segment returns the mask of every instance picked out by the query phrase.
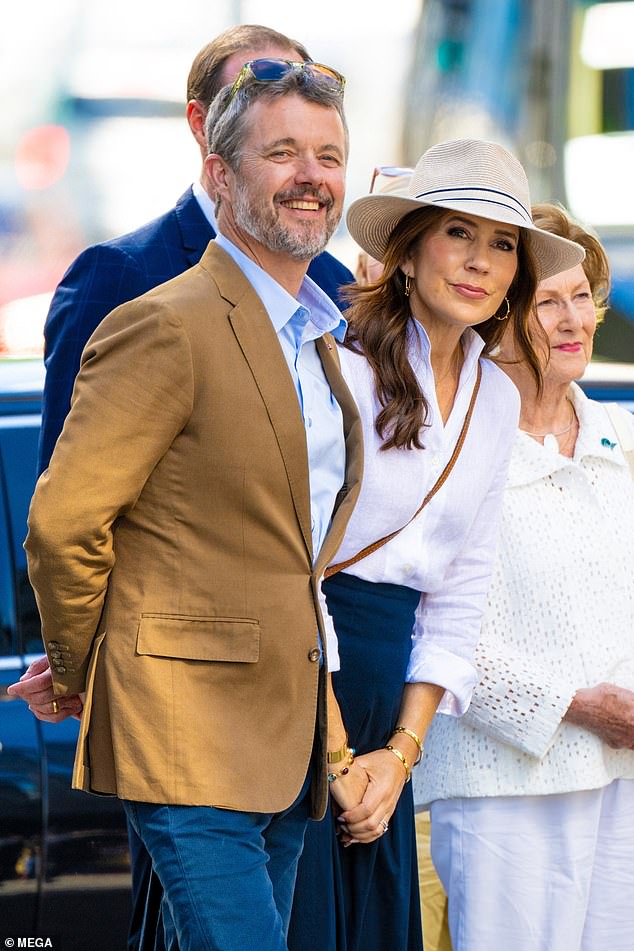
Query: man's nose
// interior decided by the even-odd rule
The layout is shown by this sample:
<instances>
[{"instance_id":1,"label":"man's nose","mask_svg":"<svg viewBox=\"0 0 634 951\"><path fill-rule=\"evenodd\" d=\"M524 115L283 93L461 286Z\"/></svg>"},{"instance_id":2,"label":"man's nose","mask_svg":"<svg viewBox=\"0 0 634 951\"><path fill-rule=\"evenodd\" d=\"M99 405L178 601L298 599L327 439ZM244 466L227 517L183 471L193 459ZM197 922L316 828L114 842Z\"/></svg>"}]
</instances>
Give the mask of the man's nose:
<instances>
[{"instance_id":1,"label":"man's nose","mask_svg":"<svg viewBox=\"0 0 634 951\"><path fill-rule=\"evenodd\" d=\"M324 170L318 159L314 156L305 156L299 161L295 176L297 182L315 185L324 182Z\"/></svg>"}]
</instances>

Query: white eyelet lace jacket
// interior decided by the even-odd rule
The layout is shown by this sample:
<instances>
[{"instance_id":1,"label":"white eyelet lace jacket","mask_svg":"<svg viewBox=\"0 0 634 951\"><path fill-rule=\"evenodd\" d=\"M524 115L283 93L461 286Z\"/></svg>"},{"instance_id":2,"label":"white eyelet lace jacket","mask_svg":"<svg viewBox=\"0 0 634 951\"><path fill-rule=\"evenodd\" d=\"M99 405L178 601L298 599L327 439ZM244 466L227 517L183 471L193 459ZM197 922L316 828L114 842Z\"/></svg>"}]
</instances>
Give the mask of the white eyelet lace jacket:
<instances>
[{"instance_id":1,"label":"white eyelet lace jacket","mask_svg":"<svg viewBox=\"0 0 634 951\"><path fill-rule=\"evenodd\" d=\"M481 678L466 714L460 720L437 714L427 737L425 757L414 773L415 798L419 806L441 798L558 793L600 787L617 778L634 778L634 751L611 749L592 733L561 721L577 689L606 681L634 690L634 482L607 414L601 404L589 400L574 383L570 391L581 426L573 459L564 458L520 431L515 442L504 503L498 553L476 656ZM634 431L634 419L624 412Z\"/></svg>"}]
</instances>

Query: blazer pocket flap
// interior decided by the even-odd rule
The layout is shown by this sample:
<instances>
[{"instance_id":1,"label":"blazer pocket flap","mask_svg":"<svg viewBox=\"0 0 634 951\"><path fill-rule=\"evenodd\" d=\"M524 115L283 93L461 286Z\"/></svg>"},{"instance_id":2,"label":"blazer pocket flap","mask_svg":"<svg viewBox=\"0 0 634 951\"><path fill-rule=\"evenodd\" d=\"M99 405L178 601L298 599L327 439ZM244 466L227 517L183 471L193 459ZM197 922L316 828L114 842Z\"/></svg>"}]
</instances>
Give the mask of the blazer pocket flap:
<instances>
[{"instance_id":1,"label":"blazer pocket flap","mask_svg":"<svg viewBox=\"0 0 634 951\"><path fill-rule=\"evenodd\" d=\"M209 617L191 617L174 615L142 614L137 634L137 654L189 660L253 663L259 661L260 625L256 619Z\"/></svg>"}]
</instances>

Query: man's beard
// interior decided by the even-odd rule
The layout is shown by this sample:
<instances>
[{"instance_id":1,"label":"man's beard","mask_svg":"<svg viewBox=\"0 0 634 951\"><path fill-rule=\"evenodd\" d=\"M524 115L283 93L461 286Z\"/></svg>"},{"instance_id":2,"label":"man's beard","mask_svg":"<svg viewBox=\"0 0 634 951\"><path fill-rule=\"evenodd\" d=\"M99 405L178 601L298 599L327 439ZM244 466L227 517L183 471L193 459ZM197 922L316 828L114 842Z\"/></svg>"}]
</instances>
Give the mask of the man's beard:
<instances>
[{"instance_id":1,"label":"man's beard","mask_svg":"<svg viewBox=\"0 0 634 951\"><path fill-rule=\"evenodd\" d=\"M307 187L281 193L275 196L275 203L284 200L313 198L326 205L326 215L323 221L298 221L293 227L283 226L275 206L271 206L249 194L249 186L242 181L236 190L233 205L233 215L237 225L271 251L285 253L297 260L304 261L310 260L323 251L339 223L340 214L335 210L333 200L315 188Z\"/></svg>"}]
</instances>

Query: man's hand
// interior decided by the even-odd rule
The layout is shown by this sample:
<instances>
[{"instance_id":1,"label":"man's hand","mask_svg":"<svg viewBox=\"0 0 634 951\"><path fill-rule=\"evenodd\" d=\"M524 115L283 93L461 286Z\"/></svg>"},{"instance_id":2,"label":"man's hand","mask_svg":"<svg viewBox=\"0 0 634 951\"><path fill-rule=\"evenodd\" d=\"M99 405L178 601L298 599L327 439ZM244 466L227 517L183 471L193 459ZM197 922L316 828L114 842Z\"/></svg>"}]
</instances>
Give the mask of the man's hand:
<instances>
[{"instance_id":1,"label":"man's hand","mask_svg":"<svg viewBox=\"0 0 634 951\"><path fill-rule=\"evenodd\" d=\"M78 694L55 698L49 662L47 657L43 656L32 663L19 681L7 687L7 694L12 698L21 699L27 703L32 713L40 720L56 723L73 716L79 719L83 708L83 696Z\"/></svg>"},{"instance_id":2,"label":"man's hand","mask_svg":"<svg viewBox=\"0 0 634 951\"><path fill-rule=\"evenodd\" d=\"M402 764L389 750L380 749L359 757L354 761L365 770L369 780L363 799L358 805L343 812L337 821L344 826L342 840L346 843L353 841L364 843L372 842L383 835L396 806L406 780L406 775Z\"/></svg>"},{"instance_id":3,"label":"man's hand","mask_svg":"<svg viewBox=\"0 0 634 951\"><path fill-rule=\"evenodd\" d=\"M634 692L609 683L601 683L593 687L579 689L575 694L569 708L564 717L566 721L582 727L597 735L610 747L616 749L634 749Z\"/></svg>"},{"instance_id":4,"label":"man's hand","mask_svg":"<svg viewBox=\"0 0 634 951\"><path fill-rule=\"evenodd\" d=\"M330 792L340 810L350 809L360 804L368 786L368 775L355 758L346 775L341 775L329 785Z\"/></svg>"}]
</instances>

